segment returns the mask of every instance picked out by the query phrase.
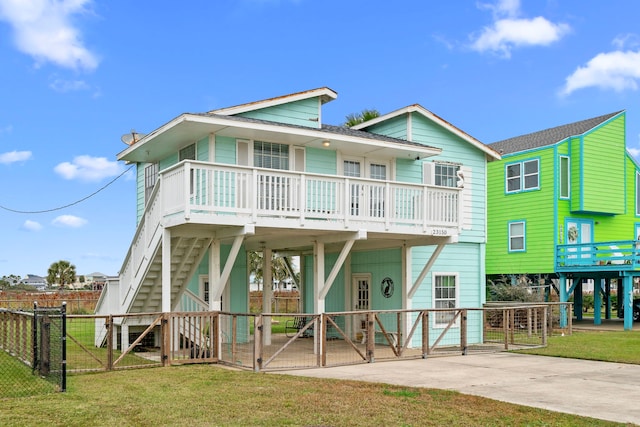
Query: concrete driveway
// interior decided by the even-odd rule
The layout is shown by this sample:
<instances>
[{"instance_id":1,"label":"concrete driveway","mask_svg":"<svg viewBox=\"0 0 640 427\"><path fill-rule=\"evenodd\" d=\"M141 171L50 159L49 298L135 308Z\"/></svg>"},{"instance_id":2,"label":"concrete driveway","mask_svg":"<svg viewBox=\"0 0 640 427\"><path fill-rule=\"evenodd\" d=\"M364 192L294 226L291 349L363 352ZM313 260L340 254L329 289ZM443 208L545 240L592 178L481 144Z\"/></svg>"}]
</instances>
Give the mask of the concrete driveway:
<instances>
[{"instance_id":1,"label":"concrete driveway","mask_svg":"<svg viewBox=\"0 0 640 427\"><path fill-rule=\"evenodd\" d=\"M428 359L408 360L336 367L286 371L285 374L311 377L345 379L418 387L454 390L462 393L481 396L502 401L618 422L640 424L640 366L624 364L506 353L487 353L463 356L433 357Z\"/></svg>"}]
</instances>

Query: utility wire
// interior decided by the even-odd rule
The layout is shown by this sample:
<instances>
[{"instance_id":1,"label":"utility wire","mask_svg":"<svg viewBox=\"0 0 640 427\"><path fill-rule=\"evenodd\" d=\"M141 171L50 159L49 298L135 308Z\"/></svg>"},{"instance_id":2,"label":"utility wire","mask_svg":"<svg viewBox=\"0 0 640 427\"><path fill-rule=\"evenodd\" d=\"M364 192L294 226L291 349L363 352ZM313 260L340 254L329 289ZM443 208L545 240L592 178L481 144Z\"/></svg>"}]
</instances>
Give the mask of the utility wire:
<instances>
[{"instance_id":1,"label":"utility wire","mask_svg":"<svg viewBox=\"0 0 640 427\"><path fill-rule=\"evenodd\" d=\"M61 210L73 206L82 202L94 196L108 187L130 170L134 167L131 166L123 172L108 183L94 192L83 198L63 206L53 208L44 210L32 211L25 211L13 209L0 205L0 209L15 213L26 214L38 214L51 212Z\"/></svg>"}]
</instances>

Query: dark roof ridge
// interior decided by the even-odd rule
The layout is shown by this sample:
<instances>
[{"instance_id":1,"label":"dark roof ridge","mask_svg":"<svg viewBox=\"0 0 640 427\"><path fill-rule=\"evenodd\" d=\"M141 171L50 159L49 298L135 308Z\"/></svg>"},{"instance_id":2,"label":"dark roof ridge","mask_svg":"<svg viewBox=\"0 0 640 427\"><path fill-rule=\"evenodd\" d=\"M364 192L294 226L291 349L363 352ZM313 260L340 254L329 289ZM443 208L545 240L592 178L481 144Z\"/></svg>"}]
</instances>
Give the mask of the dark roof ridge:
<instances>
[{"instance_id":1,"label":"dark roof ridge","mask_svg":"<svg viewBox=\"0 0 640 427\"><path fill-rule=\"evenodd\" d=\"M574 136L581 135L625 111L621 110L615 112L591 118L538 131L506 139L489 144L490 147L502 154L513 153L555 144L568 138Z\"/></svg>"}]
</instances>

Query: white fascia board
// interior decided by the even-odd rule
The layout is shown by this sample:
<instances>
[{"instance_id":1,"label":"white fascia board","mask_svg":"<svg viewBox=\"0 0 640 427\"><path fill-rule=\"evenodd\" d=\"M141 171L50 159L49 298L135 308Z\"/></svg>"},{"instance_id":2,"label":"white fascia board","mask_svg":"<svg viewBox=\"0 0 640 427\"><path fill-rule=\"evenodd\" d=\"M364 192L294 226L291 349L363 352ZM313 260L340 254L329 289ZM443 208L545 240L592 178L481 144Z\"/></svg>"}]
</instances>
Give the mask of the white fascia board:
<instances>
[{"instance_id":1,"label":"white fascia board","mask_svg":"<svg viewBox=\"0 0 640 427\"><path fill-rule=\"evenodd\" d=\"M246 112L284 104L315 97L319 97L325 103L337 98L337 93L326 87L316 89L268 99L239 105L210 111L209 113L224 115L234 115Z\"/></svg>"},{"instance_id":2,"label":"white fascia board","mask_svg":"<svg viewBox=\"0 0 640 427\"><path fill-rule=\"evenodd\" d=\"M461 138L482 151L489 156L497 160L501 158L499 153L463 131L418 104L414 104L400 109L356 125L352 127L352 129L361 130L374 125L404 114L409 114L415 112L420 114Z\"/></svg>"}]
</instances>

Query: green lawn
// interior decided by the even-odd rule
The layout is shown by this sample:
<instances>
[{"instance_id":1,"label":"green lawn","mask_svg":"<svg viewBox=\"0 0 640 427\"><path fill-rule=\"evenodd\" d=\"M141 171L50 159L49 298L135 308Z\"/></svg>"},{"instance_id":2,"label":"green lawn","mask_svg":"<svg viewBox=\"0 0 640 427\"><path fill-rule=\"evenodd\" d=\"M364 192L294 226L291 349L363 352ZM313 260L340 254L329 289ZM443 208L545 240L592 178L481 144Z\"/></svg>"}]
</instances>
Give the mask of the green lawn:
<instances>
[{"instance_id":1,"label":"green lawn","mask_svg":"<svg viewBox=\"0 0 640 427\"><path fill-rule=\"evenodd\" d=\"M0 351L0 398L5 397L23 397L50 393L56 391L56 386L33 374L31 368L3 351Z\"/></svg>"},{"instance_id":2,"label":"green lawn","mask_svg":"<svg viewBox=\"0 0 640 427\"><path fill-rule=\"evenodd\" d=\"M0 426L173 426L178 425L201 426L219 425L230 426L463 426L613 426L618 424L496 401L449 391L394 386L361 382L319 379L231 370L213 365L192 365L163 368L121 371L71 376L67 393L50 394L33 398L0 399Z\"/></svg>"}]
</instances>

